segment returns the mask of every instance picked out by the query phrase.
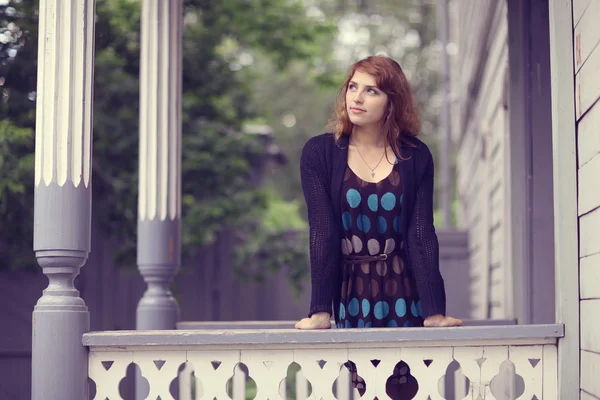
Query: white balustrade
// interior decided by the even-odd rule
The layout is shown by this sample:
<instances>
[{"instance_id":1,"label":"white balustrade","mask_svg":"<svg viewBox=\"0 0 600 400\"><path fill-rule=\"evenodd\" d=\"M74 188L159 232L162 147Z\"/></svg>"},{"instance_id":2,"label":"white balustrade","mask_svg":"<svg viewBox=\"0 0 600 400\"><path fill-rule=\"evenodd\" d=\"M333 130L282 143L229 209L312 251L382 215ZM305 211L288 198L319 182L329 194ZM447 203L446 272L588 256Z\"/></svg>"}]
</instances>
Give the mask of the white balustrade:
<instances>
[{"instance_id":1,"label":"white balustrade","mask_svg":"<svg viewBox=\"0 0 600 400\"><path fill-rule=\"evenodd\" d=\"M557 362L556 341L563 333L562 325L526 326L465 327L461 328L354 329L337 331L252 330L208 331L125 331L84 334L84 345L89 347L89 374L96 387L96 399L121 399L119 385L131 363L137 364L150 387L147 398L192 400L201 399L353 399L391 399L386 393L386 383L400 359L409 365L411 376L418 382L418 391L412 399L483 399L557 400ZM353 361L367 386L363 397L349 385L350 377L345 366L348 360ZM456 362L461 368L456 372ZM445 390L449 383L452 390Z\"/></svg>"}]
</instances>

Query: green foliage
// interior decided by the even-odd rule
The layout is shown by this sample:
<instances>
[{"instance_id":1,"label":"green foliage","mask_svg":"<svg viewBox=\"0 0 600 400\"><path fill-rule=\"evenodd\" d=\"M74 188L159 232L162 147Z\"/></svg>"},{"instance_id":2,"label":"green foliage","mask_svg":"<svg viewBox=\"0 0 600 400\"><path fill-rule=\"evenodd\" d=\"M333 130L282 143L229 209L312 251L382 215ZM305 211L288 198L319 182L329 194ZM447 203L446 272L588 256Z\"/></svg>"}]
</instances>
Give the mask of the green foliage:
<instances>
[{"instance_id":1,"label":"green foliage","mask_svg":"<svg viewBox=\"0 0 600 400\"><path fill-rule=\"evenodd\" d=\"M234 222L240 231L254 233L249 227L261 226L260 217L269 219L271 196L257 186L257 172L266 161L263 147L255 137L240 133L244 122L260 117L259 109L252 104L253 73L249 70L253 59L263 56L270 60L279 73L295 60L309 60L312 56L317 38L331 31L331 25L316 22L305 16L304 5L292 0L185 0L183 50L183 158L182 162L183 176L182 216L184 255L198 247L210 243L216 233ZM120 247L114 250L119 263L126 266L135 266L139 109L139 50L140 1L131 0L97 0L94 106L93 218L102 231L119 239ZM3 171L11 171L0 178L0 268L34 266L32 254L33 198L33 164L35 112L37 48L37 0L23 0L8 7L0 6L0 27L11 23L14 40L0 46L0 91L0 165ZM265 225L269 234L274 234L273 227L283 228L286 223L269 220ZM297 255L293 246L291 256L266 262L274 266ZM250 234L249 241L266 243L259 232L256 239ZM283 244L278 250L287 251Z\"/></svg>"},{"instance_id":2,"label":"green foliage","mask_svg":"<svg viewBox=\"0 0 600 400\"><path fill-rule=\"evenodd\" d=\"M30 150L33 139L33 129L15 126L9 119L0 119L0 171L2 171L2 179L0 179L0 215L2 215L2 222L0 230L0 259L5 260L9 258L15 262L6 264L6 268L13 268L23 265L34 265L35 261L31 249L30 239L33 235L33 224L22 223L32 219L32 209L27 202L33 198L33 185L34 157Z\"/></svg>"},{"instance_id":3,"label":"green foliage","mask_svg":"<svg viewBox=\"0 0 600 400\"><path fill-rule=\"evenodd\" d=\"M262 282L268 275L275 274L281 270L285 270L288 282L296 295L300 294L302 289L302 281L306 274L309 263L308 242L308 226L305 220L300 217L300 204L295 201L284 201L277 192L269 190L265 192L267 199L267 209L259 210L253 221L261 221L257 224L244 224L248 229L238 231L242 244L236 248L236 273L243 278L256 280Z\"/></svg>"},{"instance_id":4,"label":"green foliage","mask_svg":"<svg viewBox=\"0 0 600 400\"><path fill-rule=\"evenodd\" d=\"M270 176L269 184L281 190L285 199L301 199L302 195L298 165L301 148L308 138L324 132L339 87L343 81L347 68L354 62L370 54L385 54L398 61L406 73L415 95L424 122L421 136L436 157L438 152L437 145L438 115L440 111L439 82L440 49L435 40L436 32L436 18L434 2L423 0L379 0L367 1L331 0L305 0L321 13L323 19L336 21L338 32L334 35L319 38L315 60L300 60L293 62L284 74L273 73L275 66L266 58L259 59L260 67L255 79L253 93L254 103L261 106L260 112L267 117L266 123L274 127L278 140L289 160L288 165Z\"/></svg>"}]
</instances>

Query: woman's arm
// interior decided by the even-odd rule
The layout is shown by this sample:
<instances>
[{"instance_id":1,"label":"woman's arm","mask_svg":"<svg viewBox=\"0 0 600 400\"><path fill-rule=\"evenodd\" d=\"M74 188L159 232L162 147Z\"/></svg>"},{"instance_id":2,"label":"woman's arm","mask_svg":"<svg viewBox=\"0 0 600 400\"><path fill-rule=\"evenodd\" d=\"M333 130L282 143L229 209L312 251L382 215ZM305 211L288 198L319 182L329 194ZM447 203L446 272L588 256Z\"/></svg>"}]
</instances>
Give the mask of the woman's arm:
<instances>
[{"instance_id":1,"label":"woman's arm","mask_svg":"<svg viewBox=\"0 0 600 400\"><path fill-rule=\"evenodd\" d=\"M415 278L423 312L423 317L442 316L446 314L446 300L444 282L439 269L439 245L433 222L434 163L431 154L426 148L426 166L420 182L416 183L417 190L413 212L407 235L413 274Z\"/></svg>"},{"instance_id":2,"label":"woman's arm","mask_svg":"<svg viewBox=\"0 0 600 400\"><path fill-rule=\"evenodd\" d=\"M309 228L310 228L309 239L311 271L311 284L312 288L310 309L308 319L326 320L328 326L331 313L333 294L335 288L337 261L336 253L335 232L336 227L328 188L327 177L328 172L319 159L319 150L316 142L317 138L311 138L303 148L300 165L301 178L304 195L307 204Z\"/></svg>"}]
</instances>

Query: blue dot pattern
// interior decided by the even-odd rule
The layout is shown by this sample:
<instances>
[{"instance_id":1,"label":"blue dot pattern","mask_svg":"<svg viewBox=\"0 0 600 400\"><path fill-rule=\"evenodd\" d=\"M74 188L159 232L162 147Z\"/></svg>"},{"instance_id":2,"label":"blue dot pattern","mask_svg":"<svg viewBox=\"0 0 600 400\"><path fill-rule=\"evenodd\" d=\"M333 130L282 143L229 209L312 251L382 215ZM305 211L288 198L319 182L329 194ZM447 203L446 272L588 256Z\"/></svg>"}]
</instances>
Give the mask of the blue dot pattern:
<instances>
[{"instance_id":1,"label":"blue dot pattern","mask_svg":"<svg viewBox=\"0 0 600 400\"><path fill-rule=\"evenodd\" d=\"M388 316L390 307L388 303L384 301L380 301L375 304L373 311L375 318L380 319L380 320L385 318Z\"/></svg>"},{"instance_id":2,"label":"blue dot pattern","mask_svg":"<svg viewBox=\"0 0 600 400\"><path fill-rule=\"evenodd\" d=\"M347 201L348 203L351 208L357 208L359 205L361 201L361 197L359 192L355 189L349 189L346 194Z\"/></svg>"},{"instance_id":3,"label":"blue dot pattern","mask_svg":"<svg viewBox=\"0 0 600 400\"><path fill-rule=\"evenodd\" d=\"M363 299L362 304L362 312L364 317L368 317L370 312L371 306L370 301L367 299Z\"/></svg>"},{"instance_id":4,"label":"blue dot pattern","mask_svg":"<svg viewBox=\"0 0 600 400\"><path fill-rule=\"evenodd\" d=\"M377 212L378 210L378 198L377 194L370 194L367 200L369 209L374 212Z\"/></svg>"},{"instance_id":5,"label":"blue dot pattern","mask_svg":"<svg viewBox=\"0 0 600 400\"><path fill-rule=\"evenodd\" d=\"M396 203L396 197L393 193L389 192L384 194L381 198L381 205L385 210L390 211L395 207Z\"/></svg>"},{"instance_id":6,"label":"blue dot pattern","mask_svg":"<svg viewBox=\"0 0 600 400\"><path fill-rule=\"evenodd\" d=\"M382 234L386 232L387 228L387 222L385 218L381 216L379 216L377 222L377 229L378 233Z\"/></svg>"},{"instance_id":7,"label":"blue dot pattern","mask_svg":"<svg viewBox=\"0 0 600 400\"><path fill-rule=\"evenodd\" d=\"M394 231L398 233L402 233L401 222L401 221L400 217L395 217L393 223L393 227Z\"/></svg>"},{"instance_id":8,"label":"blue dot pattern","mask_svg":"<svg viewBox=\"0 0 600 400\"><path fill-rule=\"evenodd\" d=\"M411 306L411 312L413 316L417 317L421 317L422 315L422 310L420 301L416 301L415 303L414 299Z\"/></svg>"},{"instance_id":9,"label":"blue dot pattern","mask_svg":"<svg viewBox=\"0 0 600 400\"><path fill-rule=\"evenodd\" d=\"M346 211L342 215L342 220L343 226L346 231L350 230L352 226L352 217L350 213Z\"/></svg>"},{"instance_id":10,"label":"blue dot pattern","mask_svg":"<svg viewBox=\"0 0 600 400\"><path fill-rule=\"evenodd\" d=\"M399 268L402 262L397 259L404 257L402 244L403 238L401 215L403 201L399 162L393 168L391 173L379 182L368 182L362 180L348 168L342 184L341 213L343 232L342 237L346 254L363 256L388 253L387 260L378 262L374 261L358 264L348 264L341 260L342 280L342 289L338 315L336 317L336 327L341 329L352 328L370 328L377 327L400 328L416 326L423 326L422 312L415 281L407 268Z\"/></svg>"},{"instance_id":11,"label":"blue dot pattern","mask_svg":"<svg viewBox=\"0 0 600 400\"><path fill-rule=\"evenodd\" d=\"M352 316L357 316L359 311L359 302L357 298L353 298L348 305L348 313Z\"/></svg>"},{"instance_id":12,"label":"blue dot pattern","mask_svg":"<svg viewBox=\"0 0 600 400\"><path fill-rule=\"evenodd\" d=\"M406 302L404 298L399 298L396 302L395 309L396 315L399 317L403 317L405 316L407 311L407 307Z\"/></svg>"},{"instance_id":13,"label":"blue dot pattern","mask_svg":"<svg viewBox=\"0 0 600 400\"><path fill-rule=\"evenodd\" d=\"M369 232L371 228L371 224L369 219L367 215L361 214L360 216L359 214L357 221L357 225L358 229L362 232L368 233Z\"/></svg>"}]
</instances>

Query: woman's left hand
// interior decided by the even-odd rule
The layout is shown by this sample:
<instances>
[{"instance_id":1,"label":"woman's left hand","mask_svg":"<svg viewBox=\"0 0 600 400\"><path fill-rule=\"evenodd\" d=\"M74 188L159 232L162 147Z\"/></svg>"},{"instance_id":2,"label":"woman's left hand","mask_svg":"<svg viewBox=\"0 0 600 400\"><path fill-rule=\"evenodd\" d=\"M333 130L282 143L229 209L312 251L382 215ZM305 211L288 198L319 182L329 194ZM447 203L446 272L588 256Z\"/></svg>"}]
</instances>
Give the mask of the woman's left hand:
<instances>
[{"instance_id":1,"label":"woman's left hand","mask_svg":"<svg viewBox=\"0 0 600 400\"><path fill-rule=\"evenodd\" d=\"M424 321L424 327L447 327L462 326L462 320L440 314L436 314L428 317Z\"/></svg>"}]
</instances>

